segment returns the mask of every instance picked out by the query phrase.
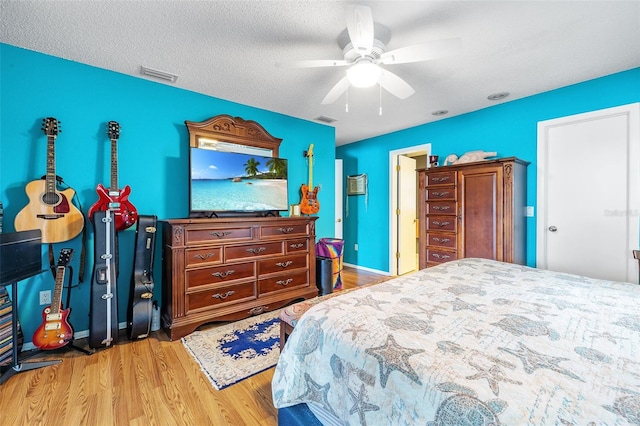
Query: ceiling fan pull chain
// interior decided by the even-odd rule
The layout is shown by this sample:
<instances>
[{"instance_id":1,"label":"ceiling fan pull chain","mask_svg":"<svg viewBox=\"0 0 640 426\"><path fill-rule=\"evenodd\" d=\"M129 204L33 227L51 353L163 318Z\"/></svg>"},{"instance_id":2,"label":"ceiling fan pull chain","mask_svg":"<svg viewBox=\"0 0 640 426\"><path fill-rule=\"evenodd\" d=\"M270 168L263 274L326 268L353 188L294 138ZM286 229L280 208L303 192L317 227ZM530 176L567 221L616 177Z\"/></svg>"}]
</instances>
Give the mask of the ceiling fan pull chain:
<instances>
[{"instance_id":1,"label":"ceiling fan pull chain","mask_svg":"<svg viewBox=\"0 0 640 426\"><path fill-rule=\"evenodd\" d=\"M379 114L381 117L382 113L382 86L379 85Z\"/></svg>"},{"instance_id":2,"label":"ceiling fan pull chain","mask_svg":"<svg viewBox=\"0 0 640 426\"><path fill-rule=\"evenodd\" d=\"M346 92L346 97L345 112L349 113L349 107L348 103L349 99L349 91L348 86Z\"/></svg>"}]
</instances>

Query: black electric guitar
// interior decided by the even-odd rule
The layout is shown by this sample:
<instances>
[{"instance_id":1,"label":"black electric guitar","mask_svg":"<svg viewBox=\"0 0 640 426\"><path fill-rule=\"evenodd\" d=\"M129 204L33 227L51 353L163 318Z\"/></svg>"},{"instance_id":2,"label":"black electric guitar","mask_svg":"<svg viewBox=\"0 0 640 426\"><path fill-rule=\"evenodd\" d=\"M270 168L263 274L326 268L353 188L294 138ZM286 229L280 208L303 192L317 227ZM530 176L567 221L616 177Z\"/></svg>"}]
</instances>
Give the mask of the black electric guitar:
<instances>
[{"instance_id":1,"label":"black electric guitar","mask_svg":"<svg viewBox=\"0 0 640 426\"><path fill-rule=\"evenodd\" d=\"M43 323L35 330L32 340L35 347L44 350L50 350L57 349L68 344L73 339L73 331L68 321L68 317L70 313L70 308L62 309L62 305L61 300L66 268L69 263L73 249L67 248L61 250L56 269L55 283L51 305L46 307L42 313Z\"/></svg>"},{"instance_id":2,"label":"black electric guitar","mask_svg":"<svg viewBox=\"0 0 640 426\"><path fill-rule=\"evenodd\" d=\"M55 140L60 130L58 121L51 116L43 120L43 130L47 137L47 166L45 179L35 180L26 185L25 190L29 198L29 203L17 215L14 222L16 231L40 229L42 233L42 243L54 243L67 241L77 236L84 229L84 217L82 213L71 201L76 193L71 187L61 191L57 190L55 166Z\"/></svg>"},{"instance_id":3,"label":"black electric guitar","mask_svg":"<svg viewBox=\"0 0 640 426\"><path fill-rule=\"evenodd\" d=\"M108 124L107 134L111 142L111 175L110 186L107 190L102 184L98 184L96 189L99 199L90 209L88 213L90 220L95 212L100 211L111 210L115 217L115 227L117 232L128 228L136 222L137 218L137 210L129 200L131 189L129 185L125 185L121 190L118 186L118 166L117 143L120 132L120 125L115 121L110 121Z\"/></svg>"},{"instance_id":4,"label":"black electric guitar","mask_svg":"<svg viewBox=\"0 0 640 426\"><path fill-rule=\"evenodd\" d=\"M313 177L313 144L311 144L306 154L309 159L309 185L303 184L301 187L302 198L300 204L300 211L304 214L314 214L318 213L320 206L317 195L319 190L317 185L314 189L312 175Z\"/></svg>"}]
</instances>

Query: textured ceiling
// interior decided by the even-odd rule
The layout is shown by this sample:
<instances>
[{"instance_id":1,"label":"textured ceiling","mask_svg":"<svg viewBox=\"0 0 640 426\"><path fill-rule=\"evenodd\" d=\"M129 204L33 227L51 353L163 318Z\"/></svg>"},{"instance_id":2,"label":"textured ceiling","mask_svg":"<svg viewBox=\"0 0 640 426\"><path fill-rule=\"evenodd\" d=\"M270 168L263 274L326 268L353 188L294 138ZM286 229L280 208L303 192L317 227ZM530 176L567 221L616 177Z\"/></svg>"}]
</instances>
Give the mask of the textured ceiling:
<instances>
[{"instance_id":1,"label":"textured ceiling","mask_svg":"<svg viewBox=\"0 0 640 426\"><path fill-rule=\"evenodd\" d=\"M494 105L486 96L492 93L506 91L512 94L504 102L640 66L640 1L406 1L358 2L372 7L374 20L391 30L388 50L427 41L456 37L462 38L463 48L454 55L426 62L388 66L390 70L408 82L417 92L412 96L402 101L377 88L348 90L349 111L345 112L345 95L332 105L320 105L324 95L344 76L345 68L294 69L276 67L275 63L307 59L343 59L336 39L346 26L345 9L347 2L332 1L1 1L1 42L138 77L142 65L179 75L174 86L232 101L309 120L324 116L336 119L336 141L339 145L441 119L430 114L438 110L449 110L448 117Z\"/></svg>"}]
</instances>

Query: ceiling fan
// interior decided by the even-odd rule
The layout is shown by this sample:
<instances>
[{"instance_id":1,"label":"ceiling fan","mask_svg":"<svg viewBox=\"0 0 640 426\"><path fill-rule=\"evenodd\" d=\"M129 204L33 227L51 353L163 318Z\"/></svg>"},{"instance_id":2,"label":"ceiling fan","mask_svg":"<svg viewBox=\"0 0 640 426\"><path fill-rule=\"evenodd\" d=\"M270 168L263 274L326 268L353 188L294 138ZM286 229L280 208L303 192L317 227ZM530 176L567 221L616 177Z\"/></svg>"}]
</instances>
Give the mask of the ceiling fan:
<instances>
[{"instance_id":1,"label":"ceiling fan","mask_svg":"<svg viewBox=\"0 0 640 426\"><path fill-rule=\"evenodd\" d=\"M349 5L347 12L347 28L337 40L343 49L344 58L340 60L303 60L277 64L279 66L302 68L333 67L348 66L345 76L330 90L321 103L330 104L336 101L350 86L359 87L370 87L377 84L398 98L405 99L414 94L415 90L404 80L381 66L426 61L449 54L460 48L461 42L459 38L446 39L427 42L387 51L385 44L381 39L388 39L390 34L389 30L373 21L372 12L369 7L360 5Z\"/></svg>"}]
</instances>

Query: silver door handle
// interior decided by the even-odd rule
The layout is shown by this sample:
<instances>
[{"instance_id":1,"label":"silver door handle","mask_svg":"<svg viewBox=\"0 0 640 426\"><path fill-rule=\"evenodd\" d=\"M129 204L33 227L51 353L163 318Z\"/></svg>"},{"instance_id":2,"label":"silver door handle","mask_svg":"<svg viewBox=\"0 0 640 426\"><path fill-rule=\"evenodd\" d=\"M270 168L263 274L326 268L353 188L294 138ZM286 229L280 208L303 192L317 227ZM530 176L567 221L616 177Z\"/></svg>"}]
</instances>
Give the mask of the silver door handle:
<instances>
[{"instance_id":1,"label":"silver door handle","mask_svg":"<svg viewBox=\"0 0 640 426\"><path fill-rule=\"evenodd\" d=\"M553 226L551 226L547 229L551 232L555 232L557 231L557 227Z\"/></svg>"}]
</instances>

